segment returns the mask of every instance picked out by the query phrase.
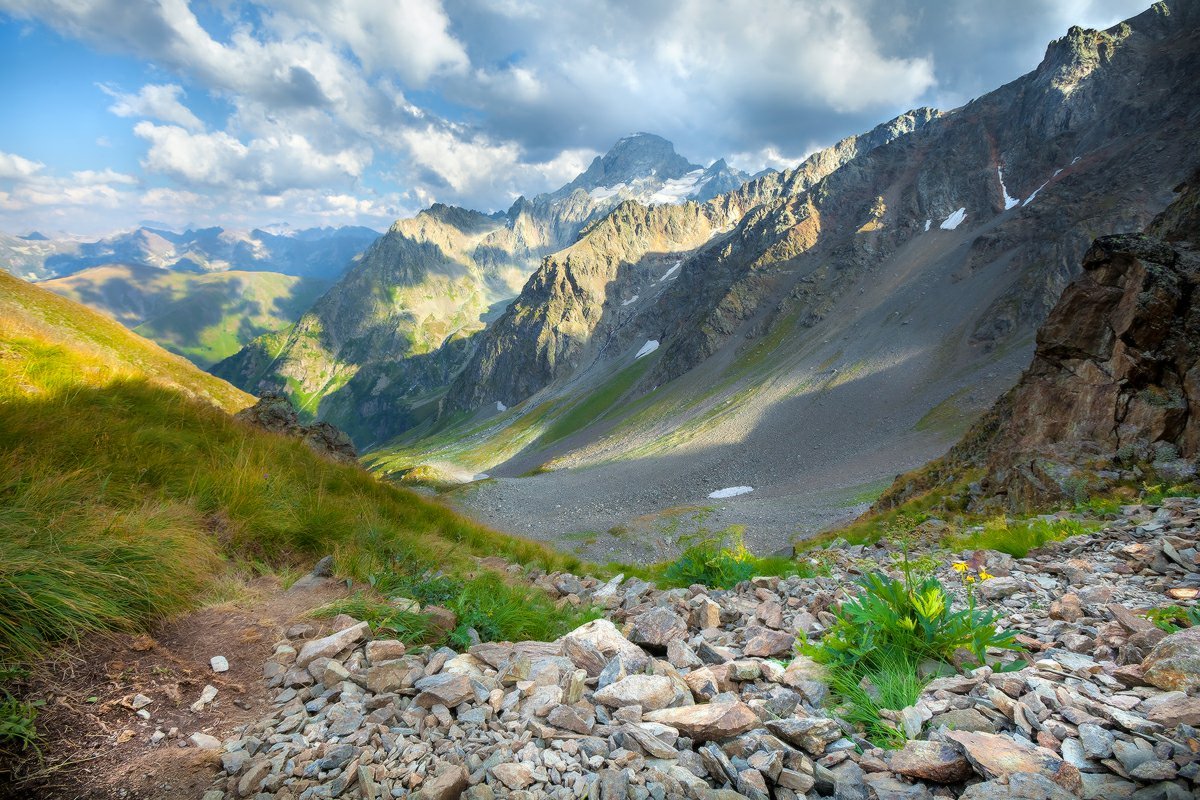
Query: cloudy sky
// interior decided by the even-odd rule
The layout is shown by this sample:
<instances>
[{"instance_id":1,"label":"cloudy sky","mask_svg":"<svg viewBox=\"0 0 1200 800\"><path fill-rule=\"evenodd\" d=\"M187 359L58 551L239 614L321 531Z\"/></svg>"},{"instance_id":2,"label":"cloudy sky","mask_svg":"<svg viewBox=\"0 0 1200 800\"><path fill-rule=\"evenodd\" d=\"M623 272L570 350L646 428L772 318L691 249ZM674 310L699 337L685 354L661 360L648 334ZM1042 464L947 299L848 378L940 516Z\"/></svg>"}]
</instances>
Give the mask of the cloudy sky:
<instances>
[{"instance_id":1,"label":"cloudy sky","mask_svg":"<svg viewBox=\"0 0 1200 800\"><path fill-rule=\"evenodd\" d=\"M521 0L209 0L0 0L0 231L106 232L151 221L169 225L364 224L379 228L436 200L490 210L567 182L617 139L633 130L660 133L693 161L708 163L720 157L747 171L792 164L811 151L921 104L950 109L1037 66L1048 42L1074 24L1103 28L1143 10L1150 0Z\"/></svg>"}]
</instances>

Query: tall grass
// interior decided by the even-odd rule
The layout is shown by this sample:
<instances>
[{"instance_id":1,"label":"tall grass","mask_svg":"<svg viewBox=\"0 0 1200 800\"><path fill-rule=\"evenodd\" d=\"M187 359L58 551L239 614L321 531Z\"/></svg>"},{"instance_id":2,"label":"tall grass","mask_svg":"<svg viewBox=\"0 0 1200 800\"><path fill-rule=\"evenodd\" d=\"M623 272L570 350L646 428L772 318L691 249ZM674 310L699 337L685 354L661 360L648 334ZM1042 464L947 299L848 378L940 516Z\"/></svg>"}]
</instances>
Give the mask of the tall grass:
<instances>
[{"instance_id":1,"label":"tall grass","mask_svg":"<svg viewBox=\"0 0 1200 800\"><path fill-rule=\"evenodd\" d=\"M273 564L307 563L332 552L341 574L361 579L394 562L396 553L438 563L452 571L471 564L472 555L497 555L550 569L580 569L580 562L535 543L505 536L463 518L447 508L383 483L357 467L335 464L315 455L302 442L252 429L205 402L139 374L135 364L122 366L96 360L87 348L65 346L44 336L15 334L0 319L0 662L26 659L54 641L77 639L89 630L132 629L192 605L227 557Z\"/></svg>"}]
</instances>

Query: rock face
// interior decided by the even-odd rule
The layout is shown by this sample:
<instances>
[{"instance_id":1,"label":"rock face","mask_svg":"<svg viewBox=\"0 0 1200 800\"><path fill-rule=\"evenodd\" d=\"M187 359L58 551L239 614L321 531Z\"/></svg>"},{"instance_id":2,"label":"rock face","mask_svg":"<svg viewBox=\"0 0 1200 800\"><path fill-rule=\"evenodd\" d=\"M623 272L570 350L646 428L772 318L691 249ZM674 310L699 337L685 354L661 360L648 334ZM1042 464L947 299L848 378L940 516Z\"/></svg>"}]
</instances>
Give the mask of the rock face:
<instances>
[{"instance_id":1,"label":"rock face","mask_svg":"<svg viewBox=\"0 0 1200 800\"><path fill-rule=\"evenodd\" d=\"M749 178L718 161L707 170L676 153L670 142L648 133L624 138L573 181L552 193L517 199L507 213L487 214L437 203L411 219L398 220L324 296L288 330L263 336L213 368L215 373L252 392L286 392L309 415L336 423L361 445L384 440L413 426L448 386L473 350L472 339L517 292L543 256L574 243L581 230L627 200L669 204L710 197L736 187ZM506 397L500 393L489 399L493 403Z\"/></svg>"},{"instance_id":2,"label":"rock face","mask_svg":"<svg viewBox=\"0 0 1200 800\"><path fill-rule=\"evenodd\" d=\"M913 476L902 476L879 503L885 508L929 487L954 485L968 469L983 468L985 477L962 500L976 509L993 503L1023 510L1074 498L1077 492L1102 490L1114 483L1158 474L1170 485L1195 478L1200 456L1200 271L1198 207L1200 176L1199 171L1181 187L1176 201L1143 233L1098 238L1083 259L1084 273L1067 288L1038 334L1034 360L1021 379L945 458Z\"/></svg>"},{"instance_id":3,"label":"rock face","mask_svg":"<svg viewBox=\"0 0 1200 800\"><path fill-rule=\"evenodd\" d=\"M236 413L236 418L264 430L302 439L314 451L329 458L346 463L357 463L357 453L347 434L327 422L318 422L311 424L303 424L288 398L282 395L269 393L262 396L256 404Z\"/></svg>"}]
</instances>

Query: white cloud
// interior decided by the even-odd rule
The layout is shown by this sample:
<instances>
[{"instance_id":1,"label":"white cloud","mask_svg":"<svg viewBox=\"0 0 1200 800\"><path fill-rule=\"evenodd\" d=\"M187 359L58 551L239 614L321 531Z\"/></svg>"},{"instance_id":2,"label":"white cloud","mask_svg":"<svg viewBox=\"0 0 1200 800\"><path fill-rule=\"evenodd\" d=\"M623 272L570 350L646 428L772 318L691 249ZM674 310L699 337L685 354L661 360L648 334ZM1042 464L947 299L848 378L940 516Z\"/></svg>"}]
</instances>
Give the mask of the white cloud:
<instances>
[{"instance_id":1,"label":"white cloud","mask_svg":"<svg viewBox=\"0 0 1200 800\"><path fill-rule=\"evenodd\" d=\"M0 151L0 179L9 180L22 180L31 177L45 167L42 163L30 160L17 155Z\"/></svg>"},{"instance_id":2,"label":"white cloud","mask_svg":"<svg viewBox=\"0 0 1200 800\"><path fill-rule=\"evenodd\" d=\"M395 0L388 2L373 0L284 0L275 7L293 18L289 22L308 31L319 31L348 46L368 72L394 71L413 85L422 85L438 72L461 72L469 66L469 58L463 45L449 33L450 22L439 0Z\"/></svg>"},{"instance_id":3,"label":"white cloud","mask_svg":"<svg viewBox=\"0 0 1200 800\"><path fill-rule=\"evenodd\" d=\"M135 177L108 169L98 171L88 170L73 172L70 177L57 177L47 172L44 165L15 154L0 151L0 181L8 185L0 193L0 209L9 212L21 212L50 209L60 210L66 207L80 207L114 209L119 207L129 194L128 188L138 183Z\"/></svg>"},{"instance_id":4,"label":"white cloud","mask_svg":"<svg viewBox=\"0 0 1200 800\"><path fill-rule=\"evenodd\" d=\"M115 103L108 108L110 112L120 117L150 118L169 123L194 131L202 130L205 125L180 101L184 91L181 86L174 84L147 84L136 94L123 93L111 86L100 84L101 90L115 99Z\"/></svg>"},{"instance_id":5,"label":"white cloud","mask_svg":"<svg viewBox=\"0 0 1200 800\"><path fill-rule=\"evenodd\" d=\"M276 194L290 188L323 186L329 184L347 184L361 175L373 155L364 145L328 153L320 151L302 135L281 129L269 135L245 143L223 131L211 133L193 133L177 126L161 126L144 120L134 127L135 134L151 143L143 165L147 170L172 177L184 183Z\"/></svg>"}]
</instances>

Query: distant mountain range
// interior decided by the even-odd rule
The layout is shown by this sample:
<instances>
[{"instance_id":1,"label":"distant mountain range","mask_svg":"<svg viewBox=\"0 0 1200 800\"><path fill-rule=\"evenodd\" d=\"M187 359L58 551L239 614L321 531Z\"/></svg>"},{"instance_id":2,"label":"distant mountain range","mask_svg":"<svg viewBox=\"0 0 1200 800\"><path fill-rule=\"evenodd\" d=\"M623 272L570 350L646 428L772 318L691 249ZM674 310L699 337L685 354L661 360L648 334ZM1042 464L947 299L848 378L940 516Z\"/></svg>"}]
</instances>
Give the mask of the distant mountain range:
<instances>
[{"instance_id":1,"label":"distant mountain range","mask_svg":"<svg viewBox=\"0 0 1200 800\"><path fill-rule=\"evenodd\" d=\"M232 231L217 227L177 232L159 228L144 227L92 241L75 238L50 238L36 231L24 236L0 235L0 268L100 310L165 347L206 367L238 351L254 338L293 323L379 234L365 227L316 228L293 231Z\"/></svg>"},{"instance_id":2,"label":"distant mountain range","mask_svg":"<svg viewBox=\"0 0 1200 800\"><path fill-rule=\"evenodd\" d=\"M0 268L27 280L38 281L72 275L90 267L115 264L145 266L188 272L213 272L230 270L265 271L332 281L343 273L352 259L379 236L378 232L358 226L305 229L274 233L259 229L240 231L214 227L176 232L159 228L143 227L90 241L77 237L50 238L38 231L22 236L0 233Z\"/></svg>"}]
</instances>

